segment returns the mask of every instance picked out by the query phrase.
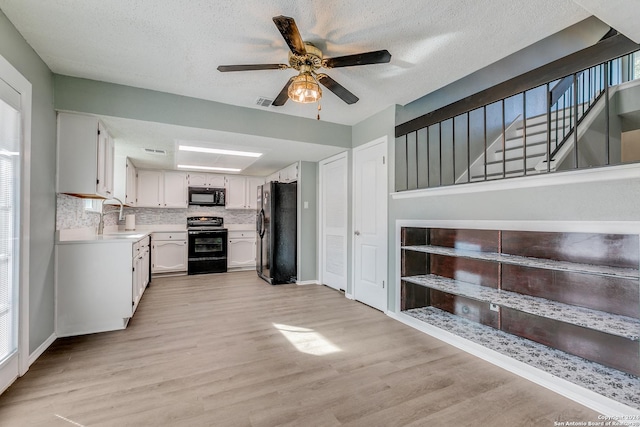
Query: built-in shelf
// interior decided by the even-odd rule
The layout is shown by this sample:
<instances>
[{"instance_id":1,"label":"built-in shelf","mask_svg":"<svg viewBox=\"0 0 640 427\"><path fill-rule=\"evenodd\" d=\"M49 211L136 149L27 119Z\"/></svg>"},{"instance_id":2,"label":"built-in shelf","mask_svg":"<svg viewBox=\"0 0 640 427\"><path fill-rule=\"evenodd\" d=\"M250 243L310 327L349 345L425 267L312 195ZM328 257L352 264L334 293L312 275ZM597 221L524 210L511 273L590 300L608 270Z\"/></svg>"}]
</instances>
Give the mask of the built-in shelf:
<instances>
[{"instance_id":1,"label":"built-in shelf","mask_svg":"<svg viewBox=\"0 0 640 427\"><path fill-rule=\"evenodd\" d=\"M400 306L402 311L425 308L447 312L451 315L562 351L640 377L640 236L636 234L609 234L605 233L454 228L433 228L412 225L400 228L401 265Z\"/></svg>"},{"instance_id":2,"label":"built-in shelf","mask_svg":"<svg viewBox=\"0 0 640 427\"><path fill-rule=\"evenodd\" d=\"M507 307L527 313L583 327L636 341L640 341L640 320L628 317L580 307L533 296L471 284L435 275L430 274L417 276L401 277L404 281L451 294L465 297L503 307Z\"/></svg>"},{"instance_id":3,"label":"built-in shelf","mask_svg":"<svg viewBox=\"0 0 640 427\"><path fill-rule=\"evenodd\" d=\"M489 261L534 268L582 273L593 275L631 279L640 279L640 273L639 269L613 267L609 266L586 264L527 257L490 252L484 252L454 248L426 245L420 245L418 246L402 246L402 249L432 254L479 260Z\"/></svg>"},{"instance_id":4,"label":"built-in shelf","mask_svg":"<svg viewBox=\"0 0 640 427\"><path fill-rule=\"evenodd\" d=\"M402 315L410 317L430 326L443 330L511 358L594 392L635 409L640 409L640 378L559 350L468 320L433 307L423 307L403 311Z\"/></svg>"}]
</instances>

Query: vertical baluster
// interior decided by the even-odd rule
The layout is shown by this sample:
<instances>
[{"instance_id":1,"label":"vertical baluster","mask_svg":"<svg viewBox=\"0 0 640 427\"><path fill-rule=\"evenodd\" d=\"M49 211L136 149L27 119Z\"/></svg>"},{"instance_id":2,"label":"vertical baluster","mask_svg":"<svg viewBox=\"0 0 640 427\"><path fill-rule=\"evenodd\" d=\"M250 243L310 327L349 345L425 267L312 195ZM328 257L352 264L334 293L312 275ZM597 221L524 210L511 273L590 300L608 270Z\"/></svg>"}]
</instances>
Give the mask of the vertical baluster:
<instances>
[{"instance_id":1,"label":"vertical baluster","mask_svg":"<svg viewBox=\"0 0 640 427\"><path fill-rule=\"evenodd\" d=\"M405 164L406 184L406 190L410 189L409 184L409 155L408 150L408 134L409 136L408 132L405 136L405 143L404 141L405 147Z\"/></svg>"},{"instance_id":2,"label":"vertical baluster","mask_svg":"<svg viewBox=\"0 0 640 427\"><path fill-rule=\"evenodd\" d=\"M415 130L415 147L416 169L416 189L420 188L419 176L420 176L419 147L419 132Z\"/></svg>"},{"instance_id":3,"label":"vertical baluster","mask_svg":"<svg viewBox=\"0 0 640 427\"><path fill-rule=\"evenodd\" d=\"M522 115L523 137L522 135L523 141L523 165L524 175L527 176L527 126L526 119L527 121L526 108L526 90L522 93L523 95L523 111Z\"/></svg>"},{"instance_id":4,"label":"vertical baluster","mask_svg":"<svg viewBox=\"0 0 640 427\"><path fill-rule=\"evenodd\" d=\"M466 112L467 120L467 182L470 182L471 171L470 170L470 117L470 112Z\"/></svg>"},{"instance_id":5,"label":"vertical baluster","mask_svg":"<svg viewBox=\"0 0 640 427\"><path fill-rule=\"evenodd\" d=\"M503 151L502 152L503 156L502 157L502 178L506 178L506 136L505 113L505 101L503 98L501 102L502 120L502 147Z\"/></svg>"},{"instance_id":6,"label":"vertical baluster","mask_svg":"<svg viewBox=\"0 0 640 427\"><path fill-rule=\"evenodd\" d=\"M574 165L577 170L578 167L578 130L577 126L578 122L577 118L578 114L578 94L577 87L578 83L577 78L577 74L574 73L573 78L573 83L576 88L574 92L574 111L575 121L573 126L574 144Z\"/></svg>"},{"instance_id":7,"label":"vertical baluster","mask_svg":"<svg viewBox=\"0 0 640 427\"><path fill-rule=\"evenodd\" d=\"M549 83L546 84L547 100L547 149L546 156L547 168L547 172L550 172L550 163L551 133L551 96L550 87ZM556 114L556 120L558 115ZM556 122L556 128L557 126L557 120Z\"/></svg>"},{"instance_id":8,"label":"vertical baluster","mask_svg":"<svg viewBox=\"0 0 640 427\"><path fill-rule=\"evenodd\" d=\"M605 92L604 97L605 95L605 129L606 137L605 135L606 147L606 165L610 165L610 155L609 151L610 147L610 139L609 134L610 130L609 103L609 86L611 77L610 76L609 62L604 63L604 73L606 78L604 90Z\"/></svg>"},{"instance_id":9,"label":"vertical baluster","mask_svg":"<svg viewBox=\"0 0 640 427\"><path fill-rule=\"evenodd\" d=\"M438 144L439 142L439 186L442 186L442 122L439 122L438 125L439 135L439 139Z\"/></svg>"},{"instance_id":10,"label":"vertical baluster","mask_svg":"<svg viewBox=\"0 0 640 427\"><path fill-rule=\"evenodd\" d=\"M426 142L427 154L426 152L427 160L427 188L431 187L430 186L430 167L431 163L430 154L430 149L429 144L430 146L429 133L430 127L427 127L426 136L427 137Z\"/></svg>"},{"instance_id":11,"label":"vertical baluster","mask_svg":"<svg viewBox=\"0 0 640 427\"><path fill-rule=\"evenodd\" d=\"M453 184L457 183L456 182L456 168L455 137L455 118L454 116L451 120L452 125L451 130L452 128L452 151L453 171Z\"/></svg>"},{"instance_id":12,"label":"vertical baluster","mask_svg":"<svg viewBox=\"0 0 640 427\"><path fill-rule=\"evenodd\" d=\"M486 111L486 104L483 108L483 117L484 149L484 179L486 182L487 178L487 127L486 122L487 118Z\"/></svg>"}]
</instances>

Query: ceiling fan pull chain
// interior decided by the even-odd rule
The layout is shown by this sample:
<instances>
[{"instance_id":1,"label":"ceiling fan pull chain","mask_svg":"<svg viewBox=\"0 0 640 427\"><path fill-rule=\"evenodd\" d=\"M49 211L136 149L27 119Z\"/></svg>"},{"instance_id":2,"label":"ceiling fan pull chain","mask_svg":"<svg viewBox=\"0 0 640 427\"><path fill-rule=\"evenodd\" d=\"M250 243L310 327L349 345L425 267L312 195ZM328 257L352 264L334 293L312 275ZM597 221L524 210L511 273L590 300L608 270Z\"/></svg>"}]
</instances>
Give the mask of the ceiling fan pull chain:
<instances>
[{"instance_id":1,"label":"ceiling fan pull chain","mask_svg":"<svg viewBox=\"0 0 640 427\"><path fill-rule=\"evenodd\" d=\"M320 100L318 100L317 103L317 108L318 112L317 116L317 120L320 120L320 113L321 107Z\"/></svg>"}]
</instances>

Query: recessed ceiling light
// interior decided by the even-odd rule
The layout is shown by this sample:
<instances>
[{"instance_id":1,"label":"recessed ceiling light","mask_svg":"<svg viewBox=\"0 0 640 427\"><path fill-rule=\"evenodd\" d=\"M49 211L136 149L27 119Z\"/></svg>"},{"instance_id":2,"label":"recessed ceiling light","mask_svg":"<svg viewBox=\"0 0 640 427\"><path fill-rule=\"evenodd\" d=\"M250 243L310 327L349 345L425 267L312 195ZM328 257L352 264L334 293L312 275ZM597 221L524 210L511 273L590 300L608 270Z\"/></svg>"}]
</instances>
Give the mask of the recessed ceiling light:
<instances>
[{"instance_id":1,"label":"recessed ceiling light","mask_svg":"<svg viewBox=\"0 0 640 427\"><path fill-rule=\"evenodd\" d=\"M198 152L214 154L231 155L239 156L252 157L260 157L263 153L252 152L248 152L231 150L210 148L191 146L179 145L179 151L185 151Z\"/></svg>"},{"instance_id":2,"label":"recessed ceiling light","mask_svg":"<svg viewBox=\"0 0 640 427\"><path fill-rule=\"evenodd\" d=\"M213 167L206 166L186 165L177 165L178 168L186 169L207 170L218 171L235 172L239 172L242 170L240 169L235 168Z\"/></svg>"}]
</instances>

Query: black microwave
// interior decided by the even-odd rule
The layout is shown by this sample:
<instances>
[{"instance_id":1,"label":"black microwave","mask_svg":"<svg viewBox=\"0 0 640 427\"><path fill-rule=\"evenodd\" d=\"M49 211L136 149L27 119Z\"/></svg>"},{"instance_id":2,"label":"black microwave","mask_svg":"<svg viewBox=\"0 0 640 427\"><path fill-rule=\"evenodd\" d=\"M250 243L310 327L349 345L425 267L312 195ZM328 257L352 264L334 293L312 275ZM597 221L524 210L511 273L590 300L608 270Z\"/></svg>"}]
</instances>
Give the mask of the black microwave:
<instances>
[{"instance_id":1,"label":"black microwave","mask_svg":"<svg viewBox=\"0 0 640 427\"><path fill-rule=\"evenodd\" d=\"M193 187L189 187L188 195L189 193L189 205L212 206L225 206L225 188Z\"/></svg>"}]
</instances>

